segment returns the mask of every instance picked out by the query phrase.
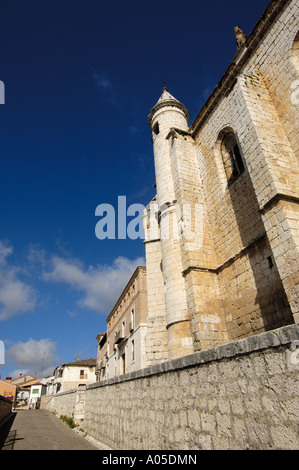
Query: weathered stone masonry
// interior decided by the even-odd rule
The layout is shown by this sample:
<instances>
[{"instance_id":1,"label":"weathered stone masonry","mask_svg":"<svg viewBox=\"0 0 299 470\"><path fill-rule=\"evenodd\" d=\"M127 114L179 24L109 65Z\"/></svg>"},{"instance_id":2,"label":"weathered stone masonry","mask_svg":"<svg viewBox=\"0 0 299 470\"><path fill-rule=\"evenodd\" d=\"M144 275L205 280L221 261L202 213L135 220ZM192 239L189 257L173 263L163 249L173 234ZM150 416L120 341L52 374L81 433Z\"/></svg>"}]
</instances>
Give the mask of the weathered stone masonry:
<instances>
[{"instance_id":1,"label":"weathered stone masonry","mask_svg":"<svg viewBox=\"0 0 299 470\"><path fill-rule=\"evenodd\" d=\"M298 271L299 261L299 204L298 127L299 104L294 91L299 82L298 52L299 10L298 0L279 0L271 2L258 23L242 45L217 86L189 128L187 108L172 96L166 89L150 113L148 120L152 132L156 177L157 197L148 206L157 205L161 234L167 221L171 232L174 224L172 218L177 207L191 206L191 225L195 223L195 210L200 209L202 216L201 227L195 229L196 239L190 243L184 232L180 240L151 235L151 220L146 220L146 263L148 274L149 314L153 319L158 308L160 313L156 336L161 339L162 314L168 337L158 359L149 345L147 350L151 364L159 361L162 354L169 359L250 336L298 321L299 297ZM224 151L224 141L231 134L238 147L243 168L233 180L229 160ZM151 328L148 339L150 345L155 343L155 330ZM178 221L182 226L188 218L183 213ZM156 290L152 293L151 282L155 282ZM152 281L156 272L160 277ZM165 298L165 304L161 303L162 294Z\"/></svg>"},{"instance_id":2,"label":"weathered stone masonry","mask_svg":"<svg viewBox=\"0 0 299 470\"><path fill-rule=\"evenodd\" d=\"M299 0L273 0L252 32L240 46L231 64L193 123L188 126L188 110L166 90L151 111L149 118L154 148L157 195L148 206L148 217L144 217L148 305L147 333L145 339L146 368L92 385L69 394L43 398L43 405L56 412L74 417L88 434L115 449L299 449L299 353L294 349L299 343L299 165L299 120ZM194 230L196 239L190 240L183 229L181 238L162 237L166 230L174 231L177 206L189 205L200 212L202 224ZM190 214L180 213L180 228L190 219L194 229L195 212ZM235 168L228 156L234 150Z\"/></svg>"},{"instance_id":3,"label":"weathered stone masonry","mask_svg":"<svg viewBox=\"0 0 299 470\"><path fill-rule=\"evenodd\" d=\"M73 416L89 435L115 449L160 449L164 450L183 449L187 450L246 449L299 449L299 407L298 403L299 373L299 352L295 349L299 341L299 325L295 324L163 363L100 383L96 383L74 391L50 397L43 397L42 406L58 413ZM85 411L83 416L81 404L85 401Z\"/></svg>"}]
</instances>

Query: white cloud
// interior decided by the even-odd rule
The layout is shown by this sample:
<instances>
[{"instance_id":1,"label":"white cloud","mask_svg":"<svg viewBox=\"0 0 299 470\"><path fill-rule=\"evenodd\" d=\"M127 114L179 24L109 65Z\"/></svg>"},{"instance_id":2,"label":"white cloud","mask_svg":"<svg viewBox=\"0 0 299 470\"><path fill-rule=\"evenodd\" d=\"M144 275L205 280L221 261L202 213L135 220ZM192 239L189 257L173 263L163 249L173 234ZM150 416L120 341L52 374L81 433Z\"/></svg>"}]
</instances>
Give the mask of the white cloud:
<instances>
[{"instance_id":1,"label":"white cloud","mask_svg":"<svg viewBox=\"0 0 299 470\"><path fill-rule=\"evenodd\" d=\"M0 321L19 315L34 309L37 299L37 292L33 287L25 283L19 279L20 270L21 269L7 263L7 257L13 253L13 248L0 242Z\"/></svg>"},{"instance_id":2,"label":"white cloud","mask_svg":"<svg viewBox=\"0 0 299 470\"><path fill-rule=\"evenodd\" d=\"M45 250L41 249L37 246L30 245L28 250L27 261L30 268L35 271L40 269L39 268L40 266L45 267L46 265L47 255Z\"/></svg>"},{"instance_id":3,"label":"white cloud","mask_svg":"<svg viewBox=\"0 0 299 470\"><path fill-rule=\"evenodd\" d=\"M37 290L22 279L20 275L25 275L27 279L57 283L63 283L74 291L78 299L77 307L86 308L107 315L113 306L138 265L145 265L145 260L141 257L131 260L125 257L118 257L109 265L84 266L79 260L64 256L54 256L50 258L46 252L38 247L30 247L27 257L26 269L14 266L7 261L14 251L11 246L0 241L0 322L32 310L37 306L38 294ZM76 307L70 306L66 313L72 318L78 314ZM45 301L45 295L38 302Z\"/></svg>"},{"instance_id":4,"label":"white cloud","mask_svg":"<svg viewBox=\"0 0 299 470\"><path fill-rule=\"evenodd\" d=\"M36 372L36 374L45 376L53 373L53 371L57 364L56 349L56 345L51 339L45 339L35 340L31 338L26 342L20 342L16 343L9 348L6 354L15 361L19 367L19 371L13 375L17 376L21 370L23 374Z\"/></svg>"},{"instance_id":5,"label":"white cloud","mask_svg":"<svg viewBox=\"0 0 299 470\"><path fill-rule=\"evenodd\" d=\"M6 264L6 257L12 254L13 250L11 246L6 246L4 243L0 242L0 265L2 265Z\"/></svg>"},{"instance_id":6,"label":"white cloud","mask_svg":"<svg viewBox=\"0 0 299 470\"><path fill-rule=\"evenodd\" d=\"M83 295L79 302L80 307L86 307L100 313L108 314L125 286L138 265L144 265L145 262L143 258L138 258L134 260L130 260L124 257L117 257L111 266L99 265L95 266L90 266L86 269L78 260L69 260L58 257L52 257L52 264L53 267L51 272L44 273L44 281L61 282L68 284L72 288L82 293Z\"/></svg>"}]
</instances>

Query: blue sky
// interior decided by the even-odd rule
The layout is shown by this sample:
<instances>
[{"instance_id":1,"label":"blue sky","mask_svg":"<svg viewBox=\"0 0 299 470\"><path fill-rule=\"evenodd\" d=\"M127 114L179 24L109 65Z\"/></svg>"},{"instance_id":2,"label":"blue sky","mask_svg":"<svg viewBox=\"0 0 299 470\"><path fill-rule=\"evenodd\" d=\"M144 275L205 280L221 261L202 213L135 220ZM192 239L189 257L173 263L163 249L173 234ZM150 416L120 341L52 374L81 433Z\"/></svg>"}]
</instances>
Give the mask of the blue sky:
<instances>
[{"instance_id":1,"label":"blue sky","mask_svg":"<svg viewBox=\"0 0 299 470\"><path fill-rule=\"evenodd\" d=\"M154 195L154 170L152 146L147 116L161 94L164 79L170 92L189 108L191 124L235 55L236 47L233 29L236 24L249 34L267 6L267 0L253 0L246 4L237 0L203 2L199 0L183 3L176 0L126 1L113 0L109 2L86 0L37 1L1 0L0 59L0 79L5 83L5 105L0 105L0 201L0 339L5 345L5 364L0 366L1 377L35 372L38 376L50 374L58 364L81 358L96 357L96 334L106 330L106 318L136 266L144 263L144 246L141 239L99 240L95 234L95 226L99 219L95 214L96 207L103 203L110 204L117 209L118 196L126 196L127 206L136 203L146 205Z\"/></svg>"}]
</instances>

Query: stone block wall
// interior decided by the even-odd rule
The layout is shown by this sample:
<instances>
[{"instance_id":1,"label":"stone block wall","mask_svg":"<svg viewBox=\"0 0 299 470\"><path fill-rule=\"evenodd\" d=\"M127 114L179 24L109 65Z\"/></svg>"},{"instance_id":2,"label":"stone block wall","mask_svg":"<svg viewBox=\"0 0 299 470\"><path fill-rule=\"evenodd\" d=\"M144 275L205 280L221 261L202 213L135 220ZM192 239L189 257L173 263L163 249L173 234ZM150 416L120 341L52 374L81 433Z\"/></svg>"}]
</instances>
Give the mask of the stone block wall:
<instances>
[{"instance_id":1,"label":"stone block wall","mask_svg":"<svg viewBox=\"0 0 299 470\"><path fill-rule=\"evenodd\" d=\"M41 408L45 408L61 416L61 415L70 417L74 418L76 401L77 389L73 389L66 392L62 392L55 395L51 396L46 395L41 397Z\"/></svg>"},{"instance_id":2,"label":"stone block wall","mask_svg":"<svg viewBox=\"0 0 299 470\"><path fill-rule=\"evenodd\" d=\"M299 324L281 328L160 364L113 379L86 386L84 429L89 435L114 449L139 450L185 450L292 449L299 450L299 408L298 404L299 364ZM67 411L66 401L75 402L69 393L51 398L51 410L64 407L63 415Z\"/></svg>"}]
</instances>

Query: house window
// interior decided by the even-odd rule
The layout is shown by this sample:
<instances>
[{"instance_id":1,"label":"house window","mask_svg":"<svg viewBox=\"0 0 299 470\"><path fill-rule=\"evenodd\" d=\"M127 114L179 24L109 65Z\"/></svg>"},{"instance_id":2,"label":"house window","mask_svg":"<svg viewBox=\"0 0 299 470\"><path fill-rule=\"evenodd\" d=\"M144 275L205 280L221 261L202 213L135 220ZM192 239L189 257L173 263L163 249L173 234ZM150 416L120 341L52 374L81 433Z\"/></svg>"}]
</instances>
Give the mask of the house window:
<instances>
[{"instance_id":1,"label":"house window","mask_svg":"<svg viewBox=\"0 0 299 470\"><path fill-rule=\"evenodd\" d=\"M237 143L236 138L233 132L229 132L224 135L221 144L221 153L226 174L227 178L229 184L233 182L245 169L238 144Z\"/></svg>"},{"instance_id":2,"label":"house window","mask_svg":"<svg viewBox=\"0 0 299 470\"><path fill-rule=\"evenodd\" d=\"M132 359L132 362L136 361L135 360L135 347L134 340L133 339L131 345L131 349L132 357L131 355Z\"/></svg>"},{"instance_id":3,"label":"house window","mask_svg":"<svg viewBox=\"0 0 299 470\"><path fill-rule=\"evenodd\" d=\"M130 326L130 331L133 331L135 327L135 310L133 307L131 310Z\"/></svg>"},{"instance_id":4,"label":"house window","mask_svg":"<svg viewBox=\"0 0 299 470\"><path fill-rule=\"evenodd\" d=\"M80 370L80 379L84 379L84 370Z\"/></svg>"}]
</instances>

